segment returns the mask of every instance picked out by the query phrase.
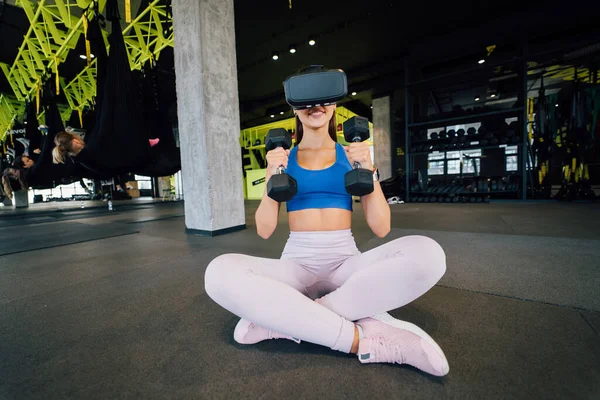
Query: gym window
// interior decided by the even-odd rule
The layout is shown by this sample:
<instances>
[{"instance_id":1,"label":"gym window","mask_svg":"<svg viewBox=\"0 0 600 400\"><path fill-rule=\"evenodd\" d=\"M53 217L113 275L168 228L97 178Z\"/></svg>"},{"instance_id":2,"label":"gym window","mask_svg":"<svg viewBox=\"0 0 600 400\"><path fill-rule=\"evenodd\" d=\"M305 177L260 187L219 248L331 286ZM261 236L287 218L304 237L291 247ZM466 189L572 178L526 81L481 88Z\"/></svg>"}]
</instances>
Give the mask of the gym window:
<instances>
[{"instance_id":1,"label":"gym window","mask_svg":"<svg viewBox=\"0 0 600 400\"><path fill-rule=\"evenodd\" d=\"M444 175L445 153L434 152L429 154L428 157L429 160L428 175Z\"/></svg>"},{"instance_id":2,"label":"gym window","mask_svg":"<svg viewBox=\"0 0 600 400\"><path fill-rule=\"evenodd\" d=\"M518 146L507 146L505 149L505 167L507 172L512 171L518 171L519 167L518 162Z\"/></svg>"},{"instance_id":3,"label":"gym window","mask_svg":"<svg viewBox=\"0 0 600 400\"><path fill-rule=\"evenodd\" d=\"M444 152L435 152L428 155L429 164L428 175L444 175L444 170L447 166L447 175L456 175L460 174L460 159L463 159L463 174L474 174L472 162L463 157L464 155L471 156L481 156L481 149L475 149L473 150L459 150ZM432 128L427 130L427 136L430 140L432 132L446 131L464 129L466 132L470 127L478 130L481 125L480 121L475 123L455 125L443 127ZM478 171L480 170L480 159L475 160Z\"/></svg>"},{"instance_id":4,"label":"gym window","mask_svg":"<svg viewBox=\"0 0 600 400\"><path fill-rule=\"evenodd\" d=\"M472 160L463 156L477 157L481 156L481 150L475 149L473 150L463 150L459 151L447 152L448 164L448 174L460 174L460 159L464 160L463 161L463 174L471 174L475 172ZM475 159L475 164L479 172L480 169L480 164L481 158Z\"/></svg>"},{"instance_id":5,"label":"gym window","mask_svg":"<svg viewBox=\"0 0 600 400\"><path fill-rule=\"evenodd\" d=\"M481 156L482 152L480 149L475 149L471 150L464 150L432 153L428 155L429 164L428 175L444 175L444 168L447 163L447 175L460 175L460 159L463 159L463 174L474 174L474 170L472 161L464 156L476 157ZM475 163L478 173L480 170L480 164L481 158L475 159Z\"/></svg>"},{"instance_id":6,"label":"gym window","mask_svg":"<svg viewBox=\"0 0 600 400\"><path fill-rule=\"evenodd\" d=\"M135 174L135 179L138 183L138 189L141 190L152 190L152 178L144 176L136 175Z\"/></svg>"}]
</instances>

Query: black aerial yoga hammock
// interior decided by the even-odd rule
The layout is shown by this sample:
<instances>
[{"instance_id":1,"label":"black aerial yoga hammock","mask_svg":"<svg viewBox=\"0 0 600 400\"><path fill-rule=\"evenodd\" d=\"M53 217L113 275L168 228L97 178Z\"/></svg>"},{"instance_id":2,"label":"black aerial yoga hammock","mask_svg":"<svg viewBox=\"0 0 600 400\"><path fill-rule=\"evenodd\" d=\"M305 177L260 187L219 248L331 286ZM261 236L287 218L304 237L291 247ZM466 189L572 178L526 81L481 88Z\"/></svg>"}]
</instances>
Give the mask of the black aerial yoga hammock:
<instances>
[{"instance_id":1,"label":"black aerial yoga hammock","mask_svg":"<svg viewBox=\"0 0 600 400\"><path fill-rule=\"evenodd\" d=\"M56 102L55 89L53 85L54 79L49 79L45 85L44 94L45 124L48 128L48 132L44 139L40 155L38 159L31 168L22 170L24 180L28 187L32 187L36 189L51 188L56 185L74 183L82 178L97 179L109 179L111 176L86 168L79 160L74 160L68 156L63 164L53 164L52 150L55 146L54 139L58 133L64 131L64 127L60 113ZM88 149L83 149L82 153L86 151Z\"/></svg>"},{"instance_id":2,"label":"black aerial yoga hammock","mask_svg":"<svg viewBox=\"0 0 600 400\"><path fill-rule=\"evenodd\" d=\"M29 156L32 160L36 161L39 159L39 155L34 152L37 148L41 150L45 137L39 129L35 106L33 101L28 101L26 105L26 111L27 115L26 119L27 123L26 128L26 137L29 141Z\"/></svg>"},{"instance_id":3,"label":"black aerial yoga hammock","mask_svg":"<svg viewBox=\"0 0 600 400\"><path fill-rule=\"evenodd\" d=\"M31 102L26 102L26 119L23 124L16 122L12 128L13 133L7 135L7 148L12 149L11 154L14 154L14 158L13 162L23 155L27 156L33 160L37 159L37 155L32 151L41 148L41 132L38 131L37 126L37 121L35 117L35 111L31 106Z\"/></svg>"},{"instance_id":4,"label":"black aerial yoga hammock","mask_svg":"<svg viewBox=\"0 0 600 400\"><path fill-rule=\"evenodd\" d=\"M139 99L136 98L137 91L134 86L132 74L119 21L120 17L116 0L107 0L106 6L107 20L111 21L112 31L109 37L110 48L104 81L100 81L100 64L98 70L98 88L99 94L96 105L97 118L94 130L86 140L86 147L84 153L77 156L78 161L84 163L89 169L111 175L120 175L145 166L150 160L151 155L148 134L144 130L145 125Z\"/></svg>"},{"instance_id":5,"label":"black aerial yoga hammock","mask_svg":"<svg viewBox=\"0 0 600 400\"><path fill-rule=\"evenodd\" d=\"M96 65L96 94L90 112L84 115L84 120L82 128L86 128L86 143L90 142L100 118L100 107L102 103L105 89L103 82L105 82L108 58L106 46L100 25L100 20L104 20L104 16L97 11L98 3L94 2L95 8L94 18L88 23L87 38L90 42L91 53L95 55Z\"/></svg>"},{"instance_id":6,"label":"black aerial yoga hammock","mask_svg":"<svg viewBox=\"0 0 600 400\"><path fill-rule=\"evenodd\" d=\"M146 76L142 81L144 94L138 97L137 85L130 67L119 23L119 16L115 0L109 0L106 5L107 18L112 24L112 33L109 38L110 46L110 55L106 55L102 34L98 23L90 24L88 28L88 37L97 55L97 90L94 125L92 129L87 128L85 153L76 158L90 169L106 174L119 175L132 172L141 175L154 177L171 175L181 170L180 152L176 145L172 128L158 94L156 72L154 68L149 69ZM148 143L149 138L160 138L159 144L151 148Z\"/></svg>"},{"instance_id":7,"label":"black aerial yoga hammock","mask_svg":"<svg viewBox=\"0 0 600 400\"><path fill-rule=\"evenodd\" d=\"M67 159L65 164L53 164L52 157L52 151L54 147L54 138L60 132L65 131L60 113L58 109L54 95L53 79L49 79L45 84L43 99L43 103L45 111L45 124L48 128L48 132L43 141L41 152L34 164L31 168L22 170L23 178L28 187L32 187L37 189L50 188L62 184L73 183L73 178L78 176L79 166ZM31 129L28 122L28 130Z\"/></svg>"},{"instance_id":8,"label":"black aerial yoga hammock","mask_svg":"<svg viewBox=\"0 0 600 400\"><path fill-rule=\"evenodd\" d=\"M181 162L180 151L176 144L173 130L159 92L156 64L152 64L144 68L144 76L141 81L141 101L144 114L144 120L148 134L148 138L156 138L160 139L159 143L151 149L152 158L148 164L140 168L135 169L134 172L139 175L154 177L159 177L172 175L178 172L181 168Z\"/></svg>"}]
</instances>

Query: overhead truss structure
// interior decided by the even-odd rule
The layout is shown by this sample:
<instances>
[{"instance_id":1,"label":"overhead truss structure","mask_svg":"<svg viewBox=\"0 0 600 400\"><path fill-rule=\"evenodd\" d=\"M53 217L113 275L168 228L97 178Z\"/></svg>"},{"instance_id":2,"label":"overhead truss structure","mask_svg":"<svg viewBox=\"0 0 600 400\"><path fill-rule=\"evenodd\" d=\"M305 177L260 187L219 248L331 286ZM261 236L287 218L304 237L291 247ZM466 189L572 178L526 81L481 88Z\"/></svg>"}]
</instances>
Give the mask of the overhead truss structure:
<instances>
[{"instance_id":1,"label":"overhead truss structure","mask_svg":"<svg viewBox=\"0 0 600 400\"><path fill-rule=\"evenodd\" d=\"M75 48L85 28L85 18L91 18L93 12L90 6L94 0L18 0L16 4L23 8L30 22L30 27L12 65L0 64L0 67L6 76L17 100L22 103L36 96L49 73L54 73L57 77L57 87L64 94L69 106L68 110L81 112L87 107L91 106L96 93L96 60L89 62L75 78L68 82L58 74L58 65L66 59L70 51ZM165 0L153 0L123 31L124 38L131 68L139 69L150 59L157 59L164 48L174 45L171 15ZM0 115L7 115L12 117L0 117L0 139L13 124L20 109L10 108L4 103L0 103ZM99 12L103 11L107 0L96 0Z\"/></svg>"}]
</instances>

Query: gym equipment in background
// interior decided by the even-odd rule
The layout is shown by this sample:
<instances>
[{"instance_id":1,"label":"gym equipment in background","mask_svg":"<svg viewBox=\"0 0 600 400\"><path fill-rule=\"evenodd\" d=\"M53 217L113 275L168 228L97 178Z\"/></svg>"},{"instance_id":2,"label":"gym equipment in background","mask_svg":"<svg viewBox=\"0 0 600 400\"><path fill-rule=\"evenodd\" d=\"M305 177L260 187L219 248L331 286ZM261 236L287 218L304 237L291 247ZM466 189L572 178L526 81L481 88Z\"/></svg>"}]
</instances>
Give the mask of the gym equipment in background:
<instances>
[{"instance_id":1,"label":"gym equipment in background","mask_svg":"<svg viewBox=\"0 0 600 400\"><path fill-rule=\"evenodd\" d=\"M361 167L360 163L355 161L353 169L345 174L345 187L347 192L354 196L363 196L374 192L373 171ZM355 116L344 122L343 127L345 140L349 143L355 142L362 142L369 139L370 135L369 127L367 118Z\"/></svg>"},{"instance_id":2,"label":"gym equipment in background","mask_svg":"<svg viewBox=\"0 0 600 400\"><path fill-rule=\"evenodd\" d=\"M271 176L267 184L267 193L269 197L278 202L286 202L292 199L297 192L297 183L295 179L286 173L284 171L284 167L280 165L276 174ZM287 150L292 147L292 138L286 129L280 128L276 128L269 131L265 140L265 147L268 152L278 147L281 147Z\"/></svg>"}]
</instances>

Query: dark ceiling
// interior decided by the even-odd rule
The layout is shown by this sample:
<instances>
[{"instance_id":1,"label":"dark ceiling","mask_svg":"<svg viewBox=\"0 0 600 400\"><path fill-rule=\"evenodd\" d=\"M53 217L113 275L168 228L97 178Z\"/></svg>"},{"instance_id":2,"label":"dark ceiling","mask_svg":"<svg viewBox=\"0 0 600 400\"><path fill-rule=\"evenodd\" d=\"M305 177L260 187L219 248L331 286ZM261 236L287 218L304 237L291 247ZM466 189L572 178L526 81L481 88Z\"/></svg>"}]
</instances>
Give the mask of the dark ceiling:
<instances>
[{"instance_id":1,"label":"dark ceiling","mask_svg":"<svg viewBox=\"0 0 600 400\"><path fill-rule=\"evenodd\" d=\"M581 7L556 1L512 1L496 2L464 1L411 3L387 0L356 0L311 2L292 0L292 9L289 0L234 0L235 12L236 44L241 120L244 127L272 121L270 114L282 117L278 111L289 111L283 98L282 83L285 77L306 65L317 64L344 69L348 75L350 90L358 92L356 96L349 95L344 104L363 115L370 114L371 97L390 92L404 85L405 57L410 61L410 81L459 69L478 68L476 61L484 56L486 45L497 44L496 49L478 75L488 80L495 72L488 65L509 60L521 54L523 42L527 45L528 55L600 41L597 27L598 5ZM6 4L0 23L0 62L12 63L28 27L28 22L22 9ZM161 53L159 63L164 75L161 82L168 101L175 102L172 48ZM85 62L77 57L78 48L62 67L61 74L68 77L78 72ZM0 73L0 92L12 93L4 77ZM298 51L291 55L287 49L294 43ZM271 57L273 51L279 51L280 57L276 62ZM316 46L309 46L307 42L311 35L316 41Z\"/></svg>"}]
</instances>

